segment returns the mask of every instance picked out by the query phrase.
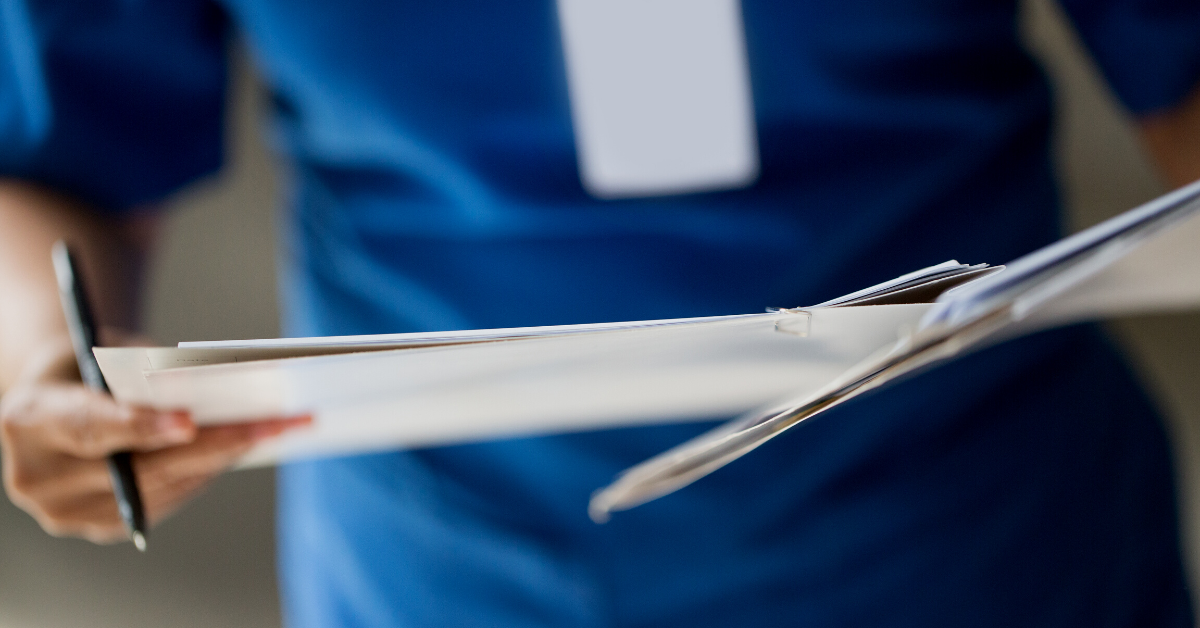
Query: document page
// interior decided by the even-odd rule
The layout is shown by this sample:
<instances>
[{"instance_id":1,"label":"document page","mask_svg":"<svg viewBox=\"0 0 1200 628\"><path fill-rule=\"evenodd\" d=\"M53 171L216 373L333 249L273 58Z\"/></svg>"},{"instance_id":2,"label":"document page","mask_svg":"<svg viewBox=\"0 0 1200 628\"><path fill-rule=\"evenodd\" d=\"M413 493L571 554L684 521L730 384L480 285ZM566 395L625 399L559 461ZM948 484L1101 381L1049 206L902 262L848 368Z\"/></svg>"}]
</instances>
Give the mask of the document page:
<instances>
[{"instance_id":1,"label":"document page","mask_svg":"<svg viewBox=\"0 0 1200 628\"><path fill-rule=\"evenodd\" d=\"M182 366L192 359L215 359L195 352L244 351L243 358L263 358L263 349L295 351L297 347L229 346L214 349L192 346L177 349L99 348L95 352L118 400L164 408L187 408L201 424L251 420L258 416L313 412L315 427L288 436L254 453L250 461L258 464L299 457L361 452L642 424L727 418L822 386L881 347L894 344L901 328L914 326L930 307L929 303L832 308L698 319L666 324L611 324L581 332L514 335L475 333L470 341L431 346L427 340L446 338L441 334L407 335L401 348Z\"/></svg>"},{"instance_id":2,"label":"document page","mask_svg":"<svg viewBox=\"0 0 1200 628\"><path fill-rule=\"evenodd\" d=\"M865 358L821 389L799 395L777 406L756 410L623 472L618 479L594 495L588 510L595 521L605 521L613 511L631 508L679 489L733 461L790 428L845 401L932 364L945 361L982 346L1056 324L1126 312L1200 305L1200 264L1196 236L1200 234L1200 186L1197 182L1016 260L997 271L944 292L918 325L893 345Z\"/></svg>"}]
</instances>

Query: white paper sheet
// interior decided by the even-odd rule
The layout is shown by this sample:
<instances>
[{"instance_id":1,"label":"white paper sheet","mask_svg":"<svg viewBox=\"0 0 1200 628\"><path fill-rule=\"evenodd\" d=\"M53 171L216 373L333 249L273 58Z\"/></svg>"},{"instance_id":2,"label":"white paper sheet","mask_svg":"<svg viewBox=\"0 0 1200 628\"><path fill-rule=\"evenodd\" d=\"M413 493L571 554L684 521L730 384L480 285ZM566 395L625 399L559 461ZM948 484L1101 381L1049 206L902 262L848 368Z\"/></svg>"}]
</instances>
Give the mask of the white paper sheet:
<instances>
[{"instance_id":1,"label":"white paper sheet","mask_svg":"<svg viewBox=\"0 0 1200 628\"><path fill-rule=\"evenodd\" d=\"M794 426L841 403L939 361L950 360L964 352L1051 325L1114 314L1200 304L1200 258L1194 237L1200 232L1200 181L1011 262L1000 272L991 273L943 293L912 333L854 365L821 389L799 395L774 407L756 410L624 471L614 483L594 494L588 512L596 522L606 521L612 511L630 508L680 489L733 461Z\"/></svg>"},{"instance_id":2,"label":"white paper sheet","mask_svg":"<svg viewBox=\"0 0 1200 628\"><path fill-rule=\"evenodd\" d=\"M1200 306L1200 214L1196 214L1169 231L1158 234L1105 269L1048 303L1034 315L1036 323L1049 324L1150 312L1189 309Z\"/></svg>"},{"instance_id":3,"label":"white paper sheet","mask_svg":"<svg viewBox=\"0 0 1200 628\"><path fill-rule=\"evenodd\" d=\"M869 354L895 342L899 329L913 326L929 308L929 304L812 309L804 313L777 313L690 320L676 324L591 327L553 328L552 333L490 339L496 333L476 332L470 341L438 346L420 346L445 334L403 335L410 348L280 359L262 351L342 350L313 341L300 341L293 347L244 342L242 347L134 348L99 348L95 351L114 395L121 401L165 408L188 408L201 425L312 411L316 427L286 437L252 454L250 462L260 464L282 459L473 441L508 436L543 434L641 424L723 418L820 388ZM185 366L189 360L218 358L225 363Z\"/></svg>"}]
</instances>

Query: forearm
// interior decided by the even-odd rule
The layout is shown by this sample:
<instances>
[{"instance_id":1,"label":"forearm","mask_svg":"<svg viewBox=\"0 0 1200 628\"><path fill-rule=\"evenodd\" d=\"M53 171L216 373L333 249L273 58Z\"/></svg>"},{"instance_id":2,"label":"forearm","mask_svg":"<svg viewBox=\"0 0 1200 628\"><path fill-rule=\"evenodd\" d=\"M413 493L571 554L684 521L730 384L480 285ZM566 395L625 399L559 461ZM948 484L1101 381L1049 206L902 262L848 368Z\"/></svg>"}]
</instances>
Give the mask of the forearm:
<instances>
[{"instance_id":1,"label":"forearm","mask_svg":"<svg viewBox=\"0 0 1200 628\"><path fill-rule=\"evenodd\" d=\"M1175 188L1200 179L1200 85L1181 105L1143 117L1139 122L1143 142L1169 184Z\"/></svg>"},{"instance_id":2,"label":"forearm","mask_svg":"<svg viewBox=\"0 0 1200 628\"><path fill-rule=\"evenodd\" d=\"M66 336L66 332L49 255L51 245L58 239L66 239L80 257L100 325L131 327L136 319L140 263L147 239L139 236L153 228L148 219L132 222L103 217L74 201L41 188L10 180L0 180L0 395L9 388L30 358L42 348Z\"/></svg>"}]
</instances>

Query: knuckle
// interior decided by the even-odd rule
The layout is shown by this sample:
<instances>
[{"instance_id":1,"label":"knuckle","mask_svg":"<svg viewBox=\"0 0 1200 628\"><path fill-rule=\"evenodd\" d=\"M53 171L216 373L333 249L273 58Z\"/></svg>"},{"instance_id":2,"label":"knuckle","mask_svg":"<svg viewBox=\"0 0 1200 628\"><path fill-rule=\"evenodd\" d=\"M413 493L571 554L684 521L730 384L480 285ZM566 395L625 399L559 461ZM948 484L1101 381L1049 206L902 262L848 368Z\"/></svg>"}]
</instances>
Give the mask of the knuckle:
<instances>
[{"instance_id":1,"label":"knuckle","mask_svg":"<svg viewBox=\"0 0 1200 628\"><path fill-rule=\"evenodd\" d=\"M19 435L17 435L18 429L14 421L5 416L0 418L0 442L7 444L11 444L17 442Z\"/></svg>"},{"instance_id":2,"label":"knuckle","mask_svg":"<svg viewBox=\"0 0 1200 628\"><path fill-rule=\"evenodd\" d=\"M8 399L0 399L0 428L7 437L15 427L16 419L16 403L12 402Z\"/></svg>"},{"instance_id":3,"label":"knuckle","mask_svg":"<svg viewBox=\"0 0 1200 628\"><path fill-rule=\"evenodd\" d=\"M122 527L117 525L89 524L81 528L76 534L77 535L92 543L100 545L110 545L123 540L124 536Z\"/></svg>"},{"instance_id":4,"label":"knuckle","mask_svg":"<svg viewBox=\"0 0 1200 628\"><path fill-rule=\"evenodd\" d=\"M67 521L63 516L62 508L53 507L37 502L29 502L20 505L40 526L45 531L53 536L67 536L70 532Z\"/></svg>"},{"instance_id":5,"label":"knuckle","mask_svg":"<svg viewBox=\"0 0 1200 628\"><path fill-rule=\"evenodd\" d=\"M139 485L147 488L167 486L179 480L176 473L171 473L170 469L162 466L157 466L147 469L138 471Z\"/></svg>"},{"instance_id":6,"label":"knuckle","mask_svg":"<svg viewBox=\"0 0 1200 628\"><path fill-rule=\"evenodd\" d=\"M5 475L5 487L11 497L26 498L30 498L36 494L40 482L38 477L32 473L23 465L14 464L9 466Z\"/></svg>"},{"instance_id":7,"label":"knuckle","mask_svg":"<svg viewBox=\"0 0 1200 628\"><path fill-rule=\"evenodd\" d=\"M84 448L93 447L100 434L101 423L93 414L93 401L87 391L77 390L64 399L59 413L56 418L62 431L66 437L74 446Z\"/></svg>"},{"instance_id":8,"label":"knuckle","mask_svg":"<svg viewBox=\"0 0 1200 628\"><path fill-rule=\"evenodd\" d=\"M31 513L45 532L56 537L67 537L82 538L95 542L103 542L112 536L108 529L113 527L112 524L83 517L74 509L66 506L54 506L42 509L37 513Z\"/></svg>"},{"instance_id":9,"label":"knuckle","mask_svg":"<svg viewBox=\"0 0 1200 628\"><path fill-rule=\"evenodd\" d=\"M63 505L51 504L43 504L38 507L39 520L44 526L49 525L59 528L64 528L69 520L70 509Z\"/></svg>"},{"instance_id":10,"label":"knuckle","mask_svg":"<svg viewBox=\"0 0 1200 628\"><path fill-rule=\"evenodd\" d=\"M35 517L43 530L48 534L58 538L75 537L79 537L83 531L83 527L77 522L67 518L43 516L44 517Z\"/></svg>"},{"instance_id":11,"label":"knuckle","mask_svg":"<svg viewBox=\"0 0 1200 628\"><path fill-rule=\"evenodd\" d=\"M127 413L112 420L104 422L104 426L106 434L122 434L126 437L138 440L144 440L149 435L150 431L145 422L131 413Z\"/></svg>"},{"instance_id":12,"label":"knuckle","mask_svg":"<svg viewBox=\"0 0 1200 628\"><path fill-rule=\"evenodd\" d=\"M17 389L9 392L0 401L0 437L5 445L16 450L28 442L44 442L48 436L56 445L51 447L76 454L89 455L102 453L106 432L106 421L96 415L96 399L92 393L79 387L60 386Z\"/></svg>"},{"instance_id":13,"label":"knuckle","mask_svg":"<svg viewBox=\"0 0 1200 628\"><path fill-rule=\"evenodd\" d=\"M67 434L78 453L87 456L98 456L107 453L105 427L85 414L81 414L71 418L66 427Z\"/></svg>"},{"instance_id":14,"label":"knuckle","mask_svg":"<svg viewBox=\"0 0 1200 628\"><path fill-rule=\"evenodd\" d=\"M34 401L27 390L9 390L0 400L0 427L5 437L10 437L20 428L22 424L28 421L28 417L33 413Z\"/></svg>"},{"instance_id":15,"label":"knuckle","mask_svg":"<svg viewBox=\"0 0 1200 628\"><path fill-rule=\"evenodd\" d=\"M127 418L120 419L118 423L121 429L126 431L139 440L144 441L152 440L157 434L157 430L152 416L134 413Z\"/></svg>"},{"instance_id":16,"label":"knuckle","mask_svg":"<svg viewBox=\"0 0 1200 628\"><path fill-rule=\"evenodd\" d=\"M52 536L61 538L62 537L70 536L70 530L64 525L59 522L42 517L35 517L43 530L48 534Z\"/></svg>"}]
</instances>

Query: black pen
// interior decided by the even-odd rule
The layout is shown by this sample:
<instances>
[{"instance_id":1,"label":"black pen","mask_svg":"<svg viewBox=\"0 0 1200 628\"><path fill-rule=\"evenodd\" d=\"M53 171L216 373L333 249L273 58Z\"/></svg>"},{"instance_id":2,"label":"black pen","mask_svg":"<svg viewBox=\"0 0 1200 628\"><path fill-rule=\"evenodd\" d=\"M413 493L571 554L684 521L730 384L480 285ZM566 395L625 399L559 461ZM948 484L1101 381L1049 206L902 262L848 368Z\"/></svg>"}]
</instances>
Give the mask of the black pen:
<instances>
[{"instance_id":1,"label":"black pen","mask_svg":"<svg viewBox=\"0 0 1200 628\"><path fill-rule=\"evenodd\" d=\"M82 379L88 388L108 393L109 389L92 350L97 345L95 324L81 275L66 243L60 240L52 246L52 260L68 329ZM131 451L112 453L106 460L114 493L120 514L132 541L139 551L145 552L146 546L145 513L131 460Z\"/></svg>"}]
</instances>

